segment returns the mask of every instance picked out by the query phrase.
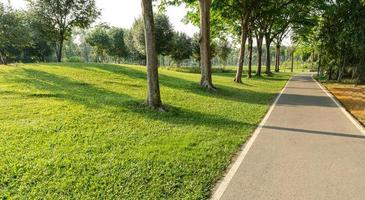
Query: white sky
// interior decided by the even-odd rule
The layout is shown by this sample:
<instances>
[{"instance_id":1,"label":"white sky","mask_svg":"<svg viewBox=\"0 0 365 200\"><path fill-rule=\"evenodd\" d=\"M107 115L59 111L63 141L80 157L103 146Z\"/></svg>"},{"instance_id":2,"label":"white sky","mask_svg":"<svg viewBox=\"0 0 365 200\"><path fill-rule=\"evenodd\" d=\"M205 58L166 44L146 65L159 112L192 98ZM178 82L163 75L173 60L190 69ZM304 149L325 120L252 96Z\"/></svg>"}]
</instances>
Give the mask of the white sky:
<instances>
[{"instance_id":1,"label":"white sky","mask_svg":"<svg viewBox=\"0 0 365 200\"><path fill-rule=\"evenodd\" d=\"M126 28L130 28L134 22L135 18L138 18L141 14L141 0L96 0L97 6L101 11L102 14L98 22L105 22L113 26L121 27ZM179 7L169 7L167 10L167 14L176 31L184 32L191 36L196 32L198 32L198 28L190 24L185 24L181 21L185 15L185 9L183 5ZM25 0L10 0L10 2L14 8L19 9L26 9L26 4ZM2 2L7 3L8 0L0 0Z\"/></svg>"}]
</instances>

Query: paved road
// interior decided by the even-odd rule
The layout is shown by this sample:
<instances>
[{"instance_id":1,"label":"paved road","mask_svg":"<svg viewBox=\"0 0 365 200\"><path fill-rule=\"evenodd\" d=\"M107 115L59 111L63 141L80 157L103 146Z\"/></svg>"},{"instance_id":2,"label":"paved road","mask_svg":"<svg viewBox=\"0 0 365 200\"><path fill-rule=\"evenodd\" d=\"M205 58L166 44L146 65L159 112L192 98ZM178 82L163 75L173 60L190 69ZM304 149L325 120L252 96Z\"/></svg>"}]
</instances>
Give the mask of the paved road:
<instances>
[{"instance_id":1,"label":"paved road","mask_svg":"<svg viewBox=\"0 0 365 200\"><path fill-rule=\"evenodd\" d=\"M256 139L241 163L233 177L228 183L221 198L225 200L237 200L241 199L254 200L295 200L319 200L323 199L334 200L365 200L365 137L360 131L331 99L326 94L309 75L297 75L290 81Z\"/></svg>"}]
</instances>

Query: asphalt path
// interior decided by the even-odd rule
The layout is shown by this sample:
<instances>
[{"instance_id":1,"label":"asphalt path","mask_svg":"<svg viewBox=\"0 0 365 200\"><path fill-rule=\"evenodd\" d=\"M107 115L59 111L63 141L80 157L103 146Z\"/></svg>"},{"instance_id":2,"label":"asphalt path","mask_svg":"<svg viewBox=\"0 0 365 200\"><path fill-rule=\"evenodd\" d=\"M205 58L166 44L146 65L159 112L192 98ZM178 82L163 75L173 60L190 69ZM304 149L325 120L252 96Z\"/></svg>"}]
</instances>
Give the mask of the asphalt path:
<instances>
[{"instance_id":1,"label":"asphalt path","mask_svg":"<svg viewBox=\"0 0 365 200\"><path fill-rule=\"evenodd\" d=\"M258 129L241 153L225 177L219 184L211 199L234 200L244 199L251 200L320 200L324 199L333 200L365 200L365 137L363 128L357 124L331 96L317 82L313 80L310 74L301 74L293 77L287 84Z\"/></svg>"}]
</instances>

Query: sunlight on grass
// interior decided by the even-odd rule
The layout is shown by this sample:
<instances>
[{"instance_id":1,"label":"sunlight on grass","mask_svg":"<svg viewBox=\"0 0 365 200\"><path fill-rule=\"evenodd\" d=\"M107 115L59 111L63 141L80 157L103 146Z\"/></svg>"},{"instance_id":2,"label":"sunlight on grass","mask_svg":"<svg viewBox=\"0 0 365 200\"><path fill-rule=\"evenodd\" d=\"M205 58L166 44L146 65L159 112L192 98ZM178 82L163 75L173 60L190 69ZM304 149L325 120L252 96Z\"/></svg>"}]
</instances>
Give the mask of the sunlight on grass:
<instances>
[{"instance_id":1,"label":"sunlight on grass","mask_svg":"<svg viewBox=\"0 0 365 200\"><path fill-rule=\"evenodd\" d=\"M252 132L267 110L270 103L283 86L290 74L278 74L272 77L244 79L244 84L233 84L233 73L216 73L213 78L218 88L218 92L211 92L201 89L198 84L199 74L177 72L165 69L160 70L161 91L163 103L167 106L168 112L162 113L150 111L143 106L146 94L145 67L92 64L30 64L27 65L0 67L0 197L25 198L77 198L178 199L203 199L208 197L211 188L229 163L232 156Z\"/></svg>"}]
</instances>

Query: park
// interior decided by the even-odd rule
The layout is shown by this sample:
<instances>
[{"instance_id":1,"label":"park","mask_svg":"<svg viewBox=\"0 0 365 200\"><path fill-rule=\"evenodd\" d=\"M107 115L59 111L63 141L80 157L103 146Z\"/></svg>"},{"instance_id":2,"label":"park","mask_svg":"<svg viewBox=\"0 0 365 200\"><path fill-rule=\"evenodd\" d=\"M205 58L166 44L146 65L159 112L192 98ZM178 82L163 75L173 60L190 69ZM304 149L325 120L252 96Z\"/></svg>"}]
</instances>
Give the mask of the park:
<instances>
[{"instance_id":1,"label":"park","mask_svg":"<svg viewBox=\"0 0 365 200\"><path fill-rule=\"evenodd\" d=\"M0 0L0 199L249 199L365 199L365 45L365 1L361 0L175 0L102 1L98 0ZM107 17L117 5L123 10L115 9L111 18ZM175 19L180 14L184 17Z\"/></svg>"}]
</instances>

